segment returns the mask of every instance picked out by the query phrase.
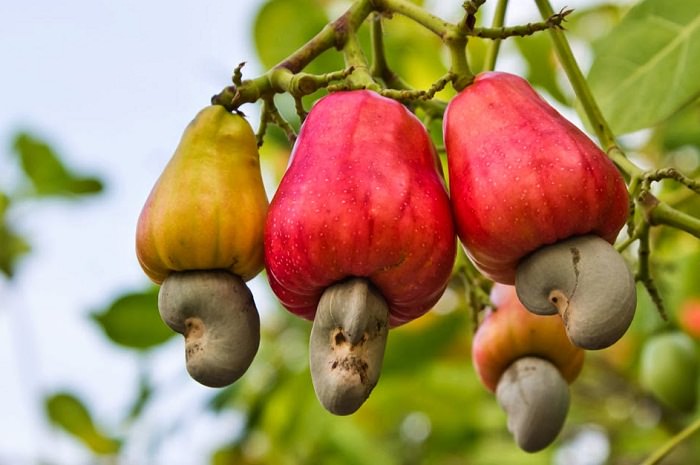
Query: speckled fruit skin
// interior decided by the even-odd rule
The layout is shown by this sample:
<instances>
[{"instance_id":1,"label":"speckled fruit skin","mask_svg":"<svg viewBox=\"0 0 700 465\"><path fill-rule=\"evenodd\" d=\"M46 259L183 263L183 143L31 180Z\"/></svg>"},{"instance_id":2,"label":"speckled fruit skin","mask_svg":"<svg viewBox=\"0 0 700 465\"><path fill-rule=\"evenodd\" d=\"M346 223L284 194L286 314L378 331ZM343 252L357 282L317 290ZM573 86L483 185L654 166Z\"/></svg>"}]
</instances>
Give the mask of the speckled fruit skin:
<instances>
[{"instance_id":1,"label":"speckled fruit skin","mask_svg":"<svg viewBox=\"0 0 700 465\"><path fill-rule=\"evenodd\" d=\"M542 246L577 235L596 234L612 244L626 220L628 212L628 194L622 177L608 157L589 138L542 99L523 78L499 71L479 74L473 83L457 95L449 104L445 114L443 129L448 161L451 197L458 234L470 258L483 273L497 282L513 285L516 266L521 258Z\"/></svg>"},{"instance_id":2,"label":"speckled fruit skin","mask_svg":"<svg viewBox=\"0 0 700 465\"><path fill-rule=\"evenodd\" d=\"M492 289L491 300L496 308L488 310L472 341L472 360L477 373L483 385L494 392L502 374L514 361L522 357L531 356L543 358L556 366L565 380L569 383L574 381L582 369L584 358L584 350L573 345L568 338L562 320L558 315L544 316L531 313L518 300L514 287L496 283Z\"/></svg>"},{"instance_id":3,"label":"speckled fruit skin","mask_svg":"<svg viewBox=\"0 0 700 465\"><path fill-rule=\"evenodd\" d=\"M388 304L390 312L389 326L397 326L424 314L441 296L451 273L456 251L456 239L449 201L434 147L422 124L402 104L369 91L360 90L333 93L319 100L312 108L302 127L290 158L290 164L271 202L265 229L265 261L271 288L288 310L304 318L313 319L321 294L329 285L352 276L368 278L380 291Z\"/></svg>"},{"instance_id":4,"label":"speckled fruit skin","mask_svg":"<svg viewBox=\"0 0 700 465\"><path fill-rule=\"evenodd\" d=\"M263 269L263 231L268 202L263 185L255 136L251 127L243 116L229 113L223 106L211 105L200 111L186 129L174 154L149 194L138 220L136 235L136 253L142 268L152 281L160 285L172 271L224 269L248 281Z\"/></svg>"}]
</instances>

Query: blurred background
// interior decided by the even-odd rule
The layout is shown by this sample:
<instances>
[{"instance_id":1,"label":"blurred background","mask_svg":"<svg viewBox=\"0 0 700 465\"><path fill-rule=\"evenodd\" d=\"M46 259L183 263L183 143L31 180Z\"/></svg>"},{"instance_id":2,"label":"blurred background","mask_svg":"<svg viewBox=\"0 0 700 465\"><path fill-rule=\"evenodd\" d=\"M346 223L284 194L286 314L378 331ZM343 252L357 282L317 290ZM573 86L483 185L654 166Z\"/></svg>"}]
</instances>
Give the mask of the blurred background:
<instances>
[{"instance_id":1,"label":"blurred background","mask_svg":"<svg viewBox=\"0 0 700 465\"><path fill-rule=\"evenodd\" d=\"M285 57L345 10L350 2L328 0L139 1L32 1L0 4L0 61L3 65L0 108L0 387L4 403L0 417L0 465L128 464L132 465L267 464L547 464L590 465L638 463L697 415L698 354L674 371L673 384L684 388L682 403L652 394L639 378L644 345L662 333L682 333L696 353L700 330L700 245L694 237L668 228L654 230L653 272L667 306L666 322L640 287L637 315L629 333L611 349L588 354L583 374L572 386L572 406L563 433L550 449L529 455L515 447L495 398L479 384L470 362L470 342L475 326L462 284L456 279L433 312L390 333L382 377L367 403L352 417L333 417L318 405L309 380L307 343L311 325L288 314L274 301L263 274L250 282L264 326L261 349L246 376L230 388L216 390L197 385L184 370L183 342L158 319L156 290L141 271L134 254L134 225L147 194L174 150L185 126L216 92L230 84L234 67L245 60L244 78L256 77ZM694 94L654 121L618 125L626 149L643 168L674 166L697 178L700 164L700 108ZM573 93L554 57L547 33L504 41L496 68L525 75L552 104L583 129L576 112ZM447 57L438 38L397 16L385 24L388 64L417 88L427 88L446 71ZM587 71L632 2L554 1L553 9L576 8L565 25L581 65ZM286 165L290 147L281 131L271 130L261 151L267 194L271 197ZM675 206L698 216L700 201L677 186L662 184L659 190ZM541 20L533 2L511 2L505 24L518 24ZM700 440L684 442L663 464L700 464ZM461 1L416 1L451 22L461 18ZM330 50L307 69L323 73L343 67L340 55ZM483 62L486 42L473 40L468 49L475 72ZM298 126L291 99L276 99L282 113ZM256 128L260 106L247 104L242 109ZM486 2L479 20L490 24L494 2ZM440 121L429 126L440 146ZM446 101L454 92L449 88L437 95ZM366 26L361 41L368 43Z\"/></svg>"}]
</instances>

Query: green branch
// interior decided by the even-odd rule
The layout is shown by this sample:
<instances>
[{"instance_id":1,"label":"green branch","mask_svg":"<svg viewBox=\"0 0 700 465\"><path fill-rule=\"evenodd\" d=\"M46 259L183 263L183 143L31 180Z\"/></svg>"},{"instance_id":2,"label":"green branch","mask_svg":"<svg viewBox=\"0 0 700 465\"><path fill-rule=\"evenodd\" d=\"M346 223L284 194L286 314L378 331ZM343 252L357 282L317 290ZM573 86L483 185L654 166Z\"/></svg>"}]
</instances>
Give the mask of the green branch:
<instances>
[{"instance_id":1,"label":"green branch","mask_svg":"<svg viewBox=\"0 0 700 465\"><path fill-rule=\"evenodd\" d=\"M667 317L663 300L654 281L650 271L650 259L651 252L649 232L650 225L646 223L640 226L638 232L639 244L638 259L638 270L635 277L636 280L642 283L663 320L667 320Z\"/></svg>"},{"instance_id":2,"label":"green branch","mask_svg":"<svg viewBox=\"0 0 700 465\"><path fill-rule=\"evenodd\" d=\"M629 160L619 147L612 131L595 100L583 74L575 59L568 42L562 30L553 27L550 32L556 52L580 102L586 116L597 137L611 159L635 189L631 195L639 195L636 191L639 181L649 175ZM646 221L651 225L668 225L688 232L696 237L700 237L700 220L677 210L670 206L654 198L655 202L647 202L643 205ZM541 14L544 18L551 17L553 13L549 0L535 0ZM682 182L692 189L696 188L696 182L685 177L676 172L665 170L661 174L674 179L682 177ZM642 188L642 195L646 191ZM640 196L641 201L645 199Z\"/></svg>"},{"instance_id":3,"label":"green branch","mask_svg":"<svg viewBox=\"0 0 700 465\"><path fill-rule=\"evenodd\" d=\"M472 82L473 75L469 67L466 54L467 36L467 31L457 25L452 24L428 12L421 7L407 0L373 0L377 10L389 14L394 13L402 15L423 26L438 36L449 49L451 62L450 70L453 87L457 90L461 90Z\"/></svg>"},{"instance_id":4,"label":"green branch","mask_svg":"<svg viewBox=\"0 0 700 465\"><path fill-rule=\"evenodd\" d=\"M662 459L668 455L672 450L684 441L700 430L700 418L698 418L684 429L673 437L643 462L639 465L656 465L660 463Z\"/></svg>"},{"instance_id":5,"label":"green branch","mask_svg":"<svg viewBox=\"0 0 700 465\"><path fill-rule=\"evenodd\" d=\"M475 28L468 33L468 35L496 40L505 39L509 37L517 36L522 37L531 35L538 32L550 29L563 29L562 24L573 10L563 10L560 12L552 15L542 22L530 23L522 25L507 27Z\"/></svg>"},{"instance_id":6,"label":"green branch","mask_svg":"<svg viewBox=\"0 0 700 465\"><path fill-rule=\"evenodd\" d=\"M374 0L373 2L377 11L384 12L389 14L394 13L404 16L423 26L443 39L456 27L444 20L428 12L421 7L407 0Z\"/></svg>"},{"instance_id":7,"label":"green branch","mask_svg":"<svg viewBox=\"0 0 700 465\"><path fill-rule=\"evenodd\" d=\"M380 91L380 86L373 79L368 66L367 60L354 30L348 32L346 41L343 50L346 65L354 71L348 76L347 81L350 89L371 89L376 91Z\"/></svg>"},{"instance_id":8,"label":"green branch","mask_svg":"<svg viewBox=\"0 0 700 465\"><path fill-rule=\"evenodd\" d=\"M486 52L484 63L484 69L490 71L495 69L498 53L499 53L501 40L499 39L495 39L490 42ZM498 0L492 23L492 28L499 28L503 26L508 3L508 0Z\"/></svg>"},{"instance_id":9,"label":"green branch","mask_svg":"<svg viewBox=\"0 0 700 465\"><path fill-rule=\"evenodd\" d=\"M331 48L342 49L347 41L349 31L356 31L373 10L371 0L357 0L352 5L341 17L325 26L320 32L299 49L263 75L253 79L241 81L239 73L233 86L229 86L211 98L212 104L224 105L229 111L233 111L245 103L252 103L266 96L270 96L278 93L289 92L289 85L292 81L281 70L290 72L294 74L298 73L322 53Z\"/></svg>"}]
</instances>

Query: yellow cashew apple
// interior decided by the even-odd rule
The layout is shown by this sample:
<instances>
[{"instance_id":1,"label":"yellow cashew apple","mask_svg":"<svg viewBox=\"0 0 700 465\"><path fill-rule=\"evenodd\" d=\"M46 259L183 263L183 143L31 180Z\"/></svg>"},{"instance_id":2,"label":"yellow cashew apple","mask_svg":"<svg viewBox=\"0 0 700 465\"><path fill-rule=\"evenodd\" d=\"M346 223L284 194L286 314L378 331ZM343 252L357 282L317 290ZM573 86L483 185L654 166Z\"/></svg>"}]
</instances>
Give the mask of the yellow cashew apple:
<instances>
[{"instance_id":1,"label":"yellow cashew apple","mask_svg":"<svg viewBox=\"0 0 700 465\"><path fill-rule=\"evenodd\" d=\"M220 269L229 271L247 281L256 275L263 268L263 232L268 203L263 185L255 136L251 127L242 115L229 113L223 106L212 105L201 110L185 131L175 153L151 191L138 220L136 246L138 259L146 274L157 284L161 284L170 273L175 271Z\"/></svg>"}]
</instances>

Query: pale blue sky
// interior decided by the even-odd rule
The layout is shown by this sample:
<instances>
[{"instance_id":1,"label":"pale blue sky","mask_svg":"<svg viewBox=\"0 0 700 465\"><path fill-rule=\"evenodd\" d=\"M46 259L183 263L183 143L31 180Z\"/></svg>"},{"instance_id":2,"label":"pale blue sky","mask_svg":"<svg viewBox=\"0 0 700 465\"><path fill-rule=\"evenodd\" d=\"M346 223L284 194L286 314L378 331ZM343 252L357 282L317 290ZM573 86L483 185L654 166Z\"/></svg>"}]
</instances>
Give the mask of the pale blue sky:
<instances>
[{"instance_id":1,"label":"pale blue sky","mask_svg":"<svg viewBox=\"0 0 700 465\"><path fill-rule=\"evenodd\" d=\"M135 394L137 370L135 356L111 346L85 315L106 305L119 293L140 288L147 282L133 255L133 234L136 218L152 184L172 152L185 125L213 94L229 83L230 74L237 62L254 60L250 38L251 20L260 1L100 1L70 0L62 2L36 1L0 3L0 62L2 66L0 100L0 187L7 190L15 179L9 167L10 137L17 129L27 129L47 139L72 167L104 177L108 188L102 197L74 202L55 201L26 205L16 211L16 225L30 238L35 251L23 261L12 284L0 279L0 389L4 402L0 423L0 463L37 463L40 457L59 464L88 463L88 457L73 441L44 425L37 401L41 393L63 388L74 390L93 407L99 420L114 428ZM206 462L207 452L235 428L235 419L223 418L226 428L211 426L220 420L195 415L209 391L190 381L183 369L181 340L177 340L154 354L154 375L166 390L161 402L184 406L193 419L190 431L167 433L160 450L148 451L157 431L166 431L184 415L184 409L157 407L159 414L150 416L130 434L144 436L125 451L125 463L147 464L154 453L161 463L194 465Z\"/></svg>"}]
</instances>

